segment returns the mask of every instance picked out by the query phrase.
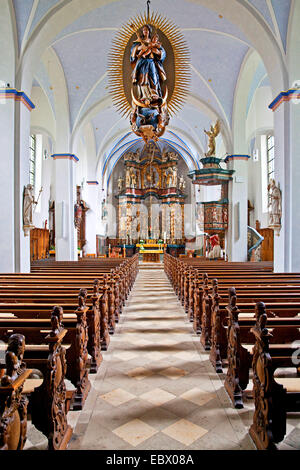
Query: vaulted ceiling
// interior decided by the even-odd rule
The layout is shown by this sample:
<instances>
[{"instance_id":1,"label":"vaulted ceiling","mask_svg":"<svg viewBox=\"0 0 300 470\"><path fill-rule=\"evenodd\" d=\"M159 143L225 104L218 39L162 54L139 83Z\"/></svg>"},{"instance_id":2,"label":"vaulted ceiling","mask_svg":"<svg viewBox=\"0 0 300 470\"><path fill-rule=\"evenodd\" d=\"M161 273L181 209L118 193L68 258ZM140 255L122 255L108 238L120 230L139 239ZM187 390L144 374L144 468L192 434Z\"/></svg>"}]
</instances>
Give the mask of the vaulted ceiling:
<instances>
[{"instance_id":1,"label":"vaulted ceiling","mask_svg":"<svg viewBox=\"0 0 300 470\"><path fill-rule=\"evenodd\" d=\"M80 131L81 126L89 124L93 130L97 154L107 156L118 140L130 130L128 122L121 117L115 109L109 96L107 72L109 52L114 38L120 27L132 17L145 11L146 0L97 1L85 2L93 4L93 8L80 7L73 22L62 21L58 33L51 40L34 74L33 86L40 86L47 96L54 115L57 113L54 95L56 86L52 78L54 65L47 52L54 53L64 75L69 109L69 125L71 135ZM191 69L192 75L190 92L187 102L177 116L171 119L169 139L187 145L193 157L204 152L206 145L203 129L208 128L212 120L220 118L227 130L227 137L230 142L232 135L232 126L236 89L242 67L250 53L256 48L246 31L245 18L241 18L241 26L231 6L230 15L224 15L224 7L216 8L217 1L214 1L214 8L210 9L208 0L152 0L150 9L157 11L171 20L179 27L185 38L191 54ZM259 26L278 50L284 64L286 57L289 17L293 0L226 0L221 3L244 8L248 19ZM73 0L13 0L20 58L37 33L47 26L51 17L61 9L66 9ZM248 110L257 87L271 85L265 65L262 61L254 72L248 95Z\"/></svg>"}]
</instances>

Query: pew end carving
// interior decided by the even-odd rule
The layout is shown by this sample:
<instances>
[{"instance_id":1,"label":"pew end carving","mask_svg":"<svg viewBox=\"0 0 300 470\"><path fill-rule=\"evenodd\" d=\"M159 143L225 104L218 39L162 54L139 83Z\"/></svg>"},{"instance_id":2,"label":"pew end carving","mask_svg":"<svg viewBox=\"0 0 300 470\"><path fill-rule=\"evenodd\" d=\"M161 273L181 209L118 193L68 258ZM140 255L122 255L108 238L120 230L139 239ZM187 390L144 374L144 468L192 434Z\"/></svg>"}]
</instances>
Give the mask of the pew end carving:
<instances>
[{"instance_id":1,"label":"pew end carving","mask_svg":"<svg viewBox=\"0 0 300 470\"><path fill-rule=\"evenodd\" d=\"M0 450L22 450L26 442L27 426L27 412L28 400L26 395L22 394L24 383L32 371L26 367L23 361L25 346L25 336L18 334L14 334L9 339L7 349L5 356L5 374L0 381Z\"/></svg>"},{"instance_id":2,"label":"pew end carving","mask_svg":"<svg viewBox=\"0 0 300 470\"><path fill-rule=\"evenodd\" d=\"M226 309L228 316L227 339L227 349L228 367L225 382L225 387L235 407L239 409L244 407L243 403L242 390L239 379L240 373L240 330L238 322L239 310L236 304L237 300L236 292L235 288L228 289L229 299L229 303Z\"/></svg>"},{"instance_id":3,"label":"pew end carving","mask_svg":"<svg viewBox=\"0 0 300 470\"><path fill-rule=\"evenodd\" d=\"M86 399L91 386L88 376L88 336L87 313L89 308L86 304L87 296L87 289L80 289L78 299L78 307L75 311L77 318L76 334L75 337L73 347L67 350L68 373L68 377L75 386L76 390L73 402L73 410L81 410Z\"/></svg>"},{"instance_id":4,"label":"pew end carving","mask_svg":"<svg viewBox=\"0 0 300 470\"><path fill-rule=\"evenodd\" d=\"M264 304L261 301L256 307L256 325L251 330L255 338L255 342L252 367L253 371L253 388L255 404L255 411L253 417L253 421L249 432L254 442L259 450L276 450L276 443L282 441L286 432L286 411L285 407L286 397L286 391L283 386L274 380L273 372L272 359L269 350L269 341L272 336L266 327L267 317Z\"/></svg>"},{"instance_id":5,"label":"pew end carving","mask_svg":"<svg viewBox=\"0 0 300 470\"><path fill-rule=\"evenodd\" d=\"M101 352L100 327L100 305L99 305L101 294L99 293L100 281L96 278L93 283L93 293L91 297L92 305L87 312L88 337L88 341L87 345L88 351L91 357L90 368L89 372L93 374L97 372L99 367L102 362L103 358Z\"/></svg>"}]
</instances>

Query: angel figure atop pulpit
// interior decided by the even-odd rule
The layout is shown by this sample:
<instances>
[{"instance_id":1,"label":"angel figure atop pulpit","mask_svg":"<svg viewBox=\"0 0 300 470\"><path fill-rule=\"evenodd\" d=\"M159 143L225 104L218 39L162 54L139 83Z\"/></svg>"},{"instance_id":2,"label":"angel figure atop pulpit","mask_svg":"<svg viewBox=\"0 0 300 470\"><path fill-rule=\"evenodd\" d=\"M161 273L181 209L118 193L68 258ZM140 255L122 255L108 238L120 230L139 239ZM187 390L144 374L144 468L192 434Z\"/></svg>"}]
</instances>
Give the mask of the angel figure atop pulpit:
<instances>
[{"instance_id":1,"label":"angel figure atop pulpit","mask_svg":"<svg viewBox=\"0 0 300 470\"><path fill-rule=\"evenodd\" d=\"M215 142L216 137L219 135L220 131L220 121L219 119L213 127L211 124L210 131L208 131L204 130L205 134L209 137L208 144L208 152L204 155L207 157L215 156L216 145Z\"/></svg>"}]
</instances>

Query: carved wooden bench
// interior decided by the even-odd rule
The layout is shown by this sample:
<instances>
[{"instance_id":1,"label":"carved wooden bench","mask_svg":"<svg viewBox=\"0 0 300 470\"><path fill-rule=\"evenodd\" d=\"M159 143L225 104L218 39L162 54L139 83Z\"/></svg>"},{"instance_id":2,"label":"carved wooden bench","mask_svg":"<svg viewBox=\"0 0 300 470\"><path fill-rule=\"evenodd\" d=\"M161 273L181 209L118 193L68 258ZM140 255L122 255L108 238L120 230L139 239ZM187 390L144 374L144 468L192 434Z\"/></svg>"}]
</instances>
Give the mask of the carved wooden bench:
<instances>
[{"instance_id":1,"label":"carved wooden bench","mask_svg":"<svg viewBox=\"0 0 300 470\"><path fill-rule=\"evenodd\" d=\"M243 408L243 392L249 384L249 371L251 367L253 344L253 339L248 337L251 331L251 327L259 325L262 317L268 318L264 302L258 302L255 307L255 317L249 317L239 318L240 311L236 304L236 298L234 290L232 288L230 303L227 308L228 316L227 341L227 356L228 364L227 373L225 381L225 387L235 407L238 408ZM273 329L272 340L272 344L270 344L270 352L274 358L274 364L286 367L290 365L290 360L286 365L285 356L290 355L297 349L294 342L300 340L300 317L287 317L277 318L273 317L268 319L268 326ZM299 371L299 367L295 366L297 371Z\"/></svg>"},{"instance_id":2,"label":"carved wooden bench","mask_svg":"<svg viewBox=\"0 0 300 470\"><path fill-rule=\"evenodd\" d=\"M299 352L297 355L297 360L295 363L295 351L286 351L279 359L270 353L270 341L271 335L267 328L269 320L265 314L261 312L256 325L251 330L255 339L252 368L253 370L253 388L255 404L255 411L253 417L253 422L249 431L251 437L259 450L276 450L276 444L283 440L286 433L286 420L288 412L300 412L300 378L288 379L284 379L274 378L274 370L284 362L288 366L292 367L299 362Z\"/></svg>"},{"instance_id":3,"label":"carved wooden bench","mask_svg":"<svg viewBox=\"0 0 300 470\"><path fill-rule=\"evenodd\" d=\"M48 309L48 318L0 318L0 340L6 341L11 333L17 333L22 334L28 338L28 342L41 345L44 341L44 337L40 332L51 329L51 322L55 317L59 318L60 325L63 317L63 324L67 329L64 339L64 344L68 346L66 350L67 369L66 376L72 383L76 390L73 400L73 410L80 410L83 406L91 386L88 377L89 370L88 349L90 343L90 351L92 354L91 366L95 371L102 361L99 342L101 338L99 334L99 329L95 329L95 336L90 338L89 344L87 317L88 308L85 303L85 292L81 292L79 296L79 306L72 315L64 315L62 307L54 307L52 311L50 321Z\"/></svg>"},{"instance_id":4,"label":"carved wooden bench","mask_svg":"<svg viewBox=\"0 0 300 470\"><path fill-rule=\"evenodd\" d=\"M13 334L8 340L8 346L6 356L6 376L2 377L0 391L0 449L21 450L26 442L27 408L28 399L25 393L26 384L29 374L22 371L27 366L40 370L43 375L42 384L30 390L29 403L32 423L48 438L48 450L65 450L72 435L72 430L67 421L67 408L65 378L66 367L65 350L61 343L67 331L61 327L54 320L50 333L44 336L45 347L25 345L25 336L21 334ZM8 364L12 370L9 371Z\"/></svg>"}]
</instances>

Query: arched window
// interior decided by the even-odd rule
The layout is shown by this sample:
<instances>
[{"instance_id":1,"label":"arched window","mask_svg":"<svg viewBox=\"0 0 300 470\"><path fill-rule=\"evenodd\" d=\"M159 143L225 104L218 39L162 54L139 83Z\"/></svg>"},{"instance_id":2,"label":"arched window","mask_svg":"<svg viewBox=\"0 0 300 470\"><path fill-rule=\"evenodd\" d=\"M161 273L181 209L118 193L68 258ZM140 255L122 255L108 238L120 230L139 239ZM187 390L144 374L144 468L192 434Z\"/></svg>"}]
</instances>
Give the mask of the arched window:
<instances>
[{"instance_id":1,"label":"arched window","mask_svg":"<svg viewBox=\"0 0 300 470\"><path fill-rule=\"evenodd\" d=\"M32 186L35 187L36 183L36 136L37 135L34 134L30 135L30 150L29 169L29 177L30 177L29 181Z\"/></svg>"},{"instance_id":2,"label":"arched window","mask_svg":"<svg viewBox=\"0 0 300 470\"><path fill-rule=\"evenodd\" d=\"M36 200L38 198L42 183L42 170L43 148L43 138L42 134L36 134L32 133L30 136L29 145L29 183L33 186L34 190L34 195ZM39 212L41 209L40 200L34 212Z\"/></svg>"},{"instance_id":3,"label":"arched window","mask_svg":"<svg viewBox=\"0 0 300 470\"><path fill-rule=\"evenodd\" d=\"M273 133L269 132L269 133L261 135L261 163L262 185L262 212L268 212L269 202L268 186L269 186L271 179L274 179L274 161L275 156L274 149L274 137Z\"/></svg>"},{"instance_id":4,"label":"arched window","mask_svg":"<svg viewBox=\"0 0 300 470\"><path fill-rule=\"evenodd\" d=\"M272 135L268 135L266 136L267 140L267 166L268 182L268 186L272 178L273 180L274 178L274 136Z\"/></svg>"}]
</instances>

